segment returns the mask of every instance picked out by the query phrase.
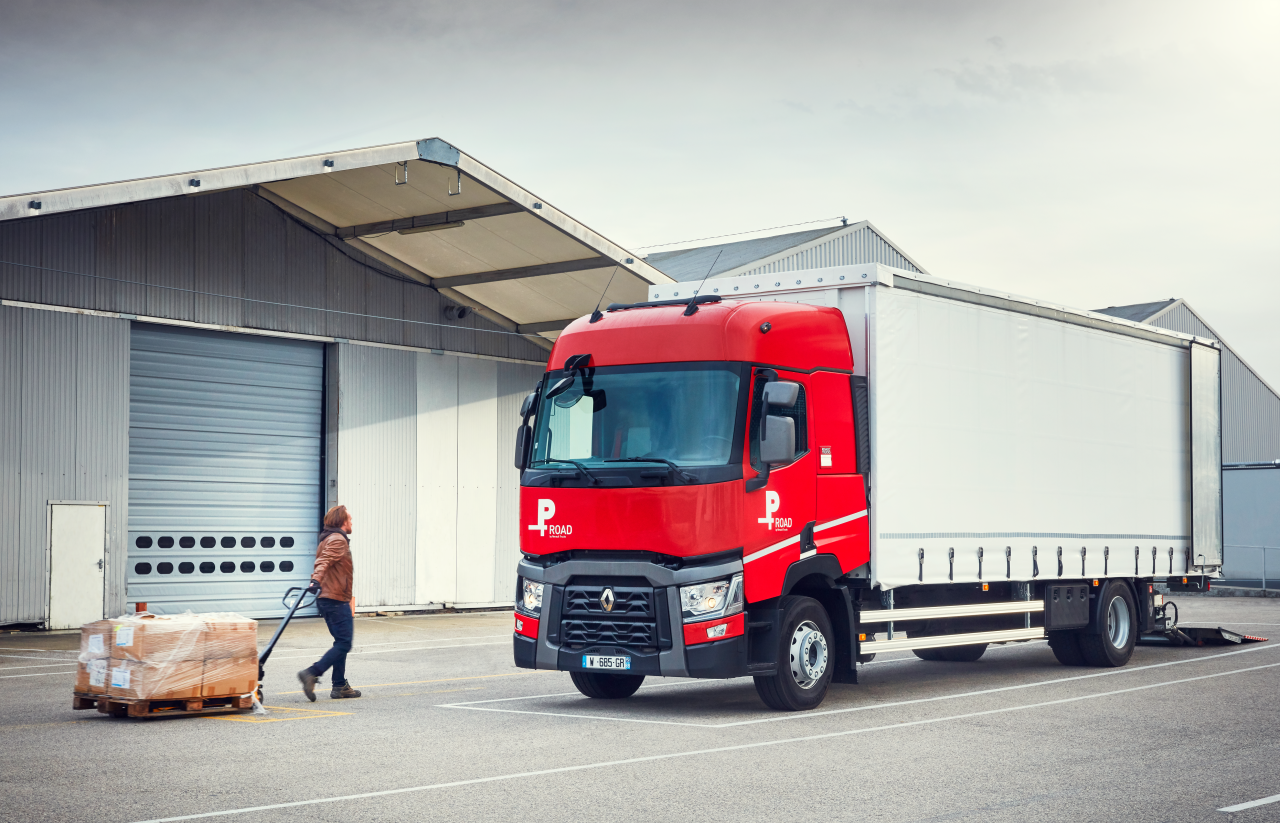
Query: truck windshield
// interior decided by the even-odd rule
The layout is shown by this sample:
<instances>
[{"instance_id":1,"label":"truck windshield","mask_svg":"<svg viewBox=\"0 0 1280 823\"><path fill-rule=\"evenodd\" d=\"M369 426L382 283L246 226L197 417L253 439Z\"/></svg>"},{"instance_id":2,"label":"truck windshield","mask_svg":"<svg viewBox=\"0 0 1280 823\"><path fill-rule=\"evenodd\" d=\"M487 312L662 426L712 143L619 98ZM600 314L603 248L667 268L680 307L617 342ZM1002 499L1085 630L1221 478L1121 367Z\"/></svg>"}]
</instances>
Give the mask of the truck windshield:
<instances>
[{"instance_id":1,"label":"truck windshield","mask_svg":"<svg viewBox=\"0 0 1280 823\"><path fill-rule=\"evenodd\" d=\"M568 375L546 378L536 420L531 467L575 462L584 467L614 465L616 461L694 468L727 465L740 458L740 445L736 443L742 381L740 364L722 362L637 365L578 370Z\"/></svg>"}]
</instances>

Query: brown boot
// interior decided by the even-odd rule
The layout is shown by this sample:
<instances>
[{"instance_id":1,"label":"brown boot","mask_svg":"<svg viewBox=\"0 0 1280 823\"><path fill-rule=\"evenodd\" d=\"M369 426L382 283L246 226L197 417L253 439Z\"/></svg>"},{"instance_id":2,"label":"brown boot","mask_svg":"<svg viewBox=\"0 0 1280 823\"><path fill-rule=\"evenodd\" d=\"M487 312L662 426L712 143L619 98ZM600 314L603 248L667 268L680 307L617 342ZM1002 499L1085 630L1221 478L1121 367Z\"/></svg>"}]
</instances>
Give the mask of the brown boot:
<instances>
[{"instance_id":1,"label":"brown boot","mask_svg":"<svg viewBox=\"0 0 1280 823\"><path fill-rule=\"evenodd\" d=\"M361 692L351 687L349 683L339 686L333 686L331 690L331 699L357 698L361 697Z\"/></svg>"},{"instance_id":2,"label":"brown boot","mask_svg":"<svg viewBox=\"0 0 1280 823\"><path fill-rule=\"evenodd\" d=\"M303 691L308 700L312 702L316 701L315 688L318 679L311 668L309 667L298 672L297 676L302 685Z\"/></svg>"}]
</instances>

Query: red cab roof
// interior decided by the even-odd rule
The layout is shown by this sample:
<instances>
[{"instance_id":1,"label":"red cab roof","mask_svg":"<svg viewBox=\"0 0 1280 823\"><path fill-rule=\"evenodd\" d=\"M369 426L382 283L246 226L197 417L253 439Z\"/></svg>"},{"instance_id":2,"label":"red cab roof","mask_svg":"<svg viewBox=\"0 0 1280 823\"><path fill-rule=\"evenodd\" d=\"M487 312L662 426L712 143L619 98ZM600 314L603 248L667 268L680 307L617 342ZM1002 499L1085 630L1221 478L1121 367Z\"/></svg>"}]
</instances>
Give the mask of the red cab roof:
<instances>
[{"instance_id":1,"label":"red cab roof","mask_svg":"<svg viewBox=\"0 0 1280 823\"><path fill-rule=\"evenodd\" d=\"M548 370L561 369L569 356L591 354L591 366L698 361L731 361L761 363L805 372L817 368L852 370L852 354L844 317L838 309L782 302L726 302L701 304L693 316L684 316L685 306L644 307L606 312L601 320L591 325L587 316L573 321L558 337L548 362ZM770 324L767 333L761 330L765 323Z\"/></svg>"}]
</instances>

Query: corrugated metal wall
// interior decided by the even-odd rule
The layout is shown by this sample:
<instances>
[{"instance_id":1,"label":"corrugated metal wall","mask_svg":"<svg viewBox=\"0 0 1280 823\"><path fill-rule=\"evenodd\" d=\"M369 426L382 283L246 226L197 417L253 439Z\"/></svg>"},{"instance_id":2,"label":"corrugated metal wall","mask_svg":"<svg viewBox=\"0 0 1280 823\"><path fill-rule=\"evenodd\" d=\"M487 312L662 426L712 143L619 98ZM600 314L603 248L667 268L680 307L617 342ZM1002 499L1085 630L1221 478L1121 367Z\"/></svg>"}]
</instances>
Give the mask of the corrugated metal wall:
<instances>
[{"instance_id":1,"label":"corrugated metal wall","mask_svg":"<svg viewBox=\"0 0 1280 823\"><path fill-rule=\"evenodd\" d=\"M0 223L0 294L0 298L165 318L414 346L545 362L546 351L518 336L506 333L474 312L462 321L447 321L442 314L448 302L432 289L407 281L354 249L333 243L245 188L192 197L185 196ZM424 326L403 320L440 324Z\"/></svg>"},{"instance_id":2,"label":"corrugated metal wall","mask_svg":"<svg viewBox=\"0 0 1280 823\"><path fill-rule=\"evenodd\" d=\"M50 500L103 501L109 502L106 614L123 610L127 503L129 325L128 321L62 312L0 307L0 623L44 621L48 600L47 505Z\"/></svg>"},{"instance_id":3,"label":"corrugated metal wall","mask_svg":"<svg viewBox=\"0 0 1280 823\"><path fill-rule=\"evenodd\" d=\"M840 233L806 244L800 249L768 263L739 272L740 275L752 275L845 265L877 263L916 272L921 271L869 226L852 232Z\"/></svg>"},{"instance_id":4,"label":"corrugated metal wall","mask_svg":"<svg viewBox=\"0 0 1280 823\"><path fill-rule=\"evenodd\" d=\"M1280 459L1280 398L1227 346L1222 355L1222 404L1223 410L1222 433L1223 442L1222 459L1224 463L1259 462ZM1163 328L1213 339L1220 339L1184 304L1180 303L1165 314L1155 319L1151 324Z\"/></svg>"},{"instance_id":5,"label":"corrugated metal wall","mask_svg":"<svg viewBox=\"0 0 1280 823\"><path fill-rule=\"evenodd\" d=\"M416 416L416 353L386 348L344 344L339 345L338 498L353 514L352 550L355 568L355 596L360 606L409 605L414 603L417 519Z\"/></svg>"},{"instance_id":6,"label":"corrugated metal wall","mask_svg":"<svg viewBox=\"0 0 1280 823\"><path fill-rule=\"evenodd\" d=\"M540 377L541 367L421 352L408 352L357 345L338 345L340 396L336 500L350 507L355 518L356 595L359 606L485 605L511 602L518 551L518 474L512 464L519 403Z\"/></svg>"}]
</instances>

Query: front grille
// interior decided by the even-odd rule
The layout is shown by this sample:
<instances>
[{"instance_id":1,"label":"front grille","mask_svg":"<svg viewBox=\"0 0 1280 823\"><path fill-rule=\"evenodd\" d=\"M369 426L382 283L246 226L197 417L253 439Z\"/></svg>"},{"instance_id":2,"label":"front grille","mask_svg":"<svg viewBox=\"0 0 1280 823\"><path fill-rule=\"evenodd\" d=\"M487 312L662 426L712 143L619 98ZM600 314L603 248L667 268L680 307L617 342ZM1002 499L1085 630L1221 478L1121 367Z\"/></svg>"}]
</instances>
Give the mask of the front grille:
<instances>
[{"instance_id":1,"label":"front grille","mask_svg":"<svg viewBox=\"0 0 1280 823\"><path fill-rule=\"evenodd\" d=\"M610 620L578 619L567 619L562 621L561 628L562 642L573 646L584 645L612 645L628 647L655 647L656 628L654 623Z\"/></svg>"},{"instance_id":2,"label":"front grille","mask_svg":"<svg viewBox=\"0 0 1280 823\"><path fill-rule=\"evenodd\" d=\"M578 617L605 617L650 618L654 617L653 600L653 589L646 587L599 585L566 585L562 615ZM612 608L607 610L601 601L606 589L611 590L613 597Z\"/></svg>"}]
</instances>

